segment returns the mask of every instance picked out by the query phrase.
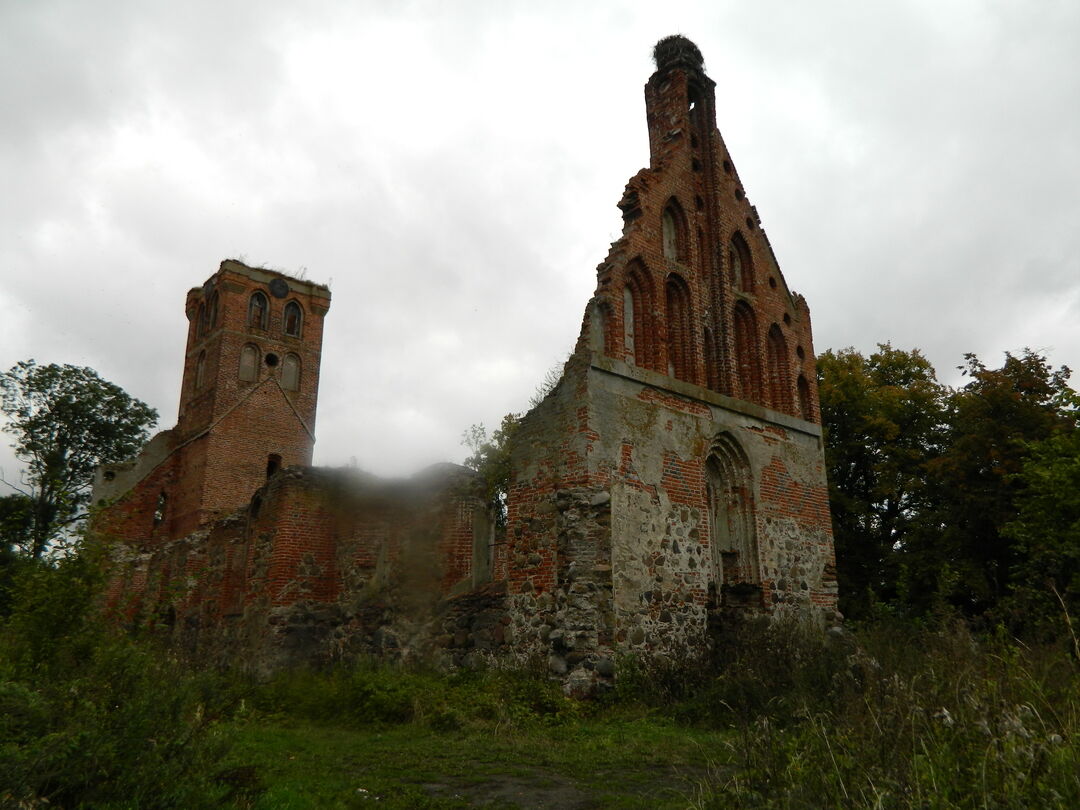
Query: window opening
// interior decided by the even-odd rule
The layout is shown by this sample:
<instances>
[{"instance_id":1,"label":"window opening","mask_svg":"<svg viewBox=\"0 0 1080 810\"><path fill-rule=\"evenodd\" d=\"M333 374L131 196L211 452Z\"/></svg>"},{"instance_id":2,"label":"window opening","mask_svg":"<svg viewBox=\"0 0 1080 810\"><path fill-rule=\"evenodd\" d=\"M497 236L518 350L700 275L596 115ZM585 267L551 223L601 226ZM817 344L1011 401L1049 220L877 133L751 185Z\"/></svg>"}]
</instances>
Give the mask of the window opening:
<instances>
[{"instance_id":1,"label":"window opening","mask_svg":"<svg viewBox=\"0 0 1080 810\"><path fill-rule=\"evenodd\" d=\"M721 434L714 442L706 461L706 495L708 507L709 533L714 579L720 587L727 586L725 596L730 596L732 585L758 585L760 581L757 543L754 528L752 486L749 463L741 448L729 434Z\"/></svg>"},{"instance_id":2,"label":"window opening","mask_svg":"<svg viewBox=\"0 0 1080 810\"><path fill-rule=\"evenodd\" d=\"M284 315L284 331L287 336L301 337L302 319L302 311L300 306L296 301L291 301L285 306Z\"/></svg>"},{"instance_id":3,"label":"window opening","mask_svg":"<svg viewBox=\"0 0 1080 810\"><path fill-rule=\"evenodd\" d=\"M737 288L745 292L753 292L754 286L754 275L748 247L744 239L740 233L736 232L732 238L729 248L729 258L732 270L732 279Z\"/></svg>"},{"instance_id":4,"label":"window opening","mask_svg":"<svg viewBox=\"0 0 1080 810\"><path fill-rule=\"evenodd\" d=\"M268 323L268 301L265 295L261 291L257 291L251 297L249 302L248 319L248 325L254 327L266 330Z\"/></svg>"},{"instance_id":5,"label":"window opening","mask_svg":"<svg viewBox=\"0 0 1080 810\"><path fill-rule=\"evenodd\" d=\"M268 367L273 368L277 366L279 362L279 358L277 354L273 353L268 353L265 357L265 363Z\"/></svg>"},{"instance_id":6,"label":"window opening","mask_svg":"<svg viewBox=\"0 0 1080 810\"><path fill-rule=\"evenodd\" d=\"M205 349L199 353L196 363L195 374L195 390L201 390L205 382L205 376L206 354Z\"/></svg>"},{"instance_id":7,"label":"window opening","mask_svg":"<svg viewBox=\"0 0 1080 810\"><path fill-rule=\"evenodd\" d=\"M216 291L211 295L208 311L208 328L213 330L217 326L219 306L219 296Z\"/></svg>"},{"instance_id":8,"label":"window opening","mask_svg":"<svg viewBox=\"0 0 1080 810\"><path fill-rule=\"evenodd\" d=\"M267 462L266 473L267 479L271 478L281 467L282 463L282 457L278 454L269 454Z\"/></svg>"}]
</instances>

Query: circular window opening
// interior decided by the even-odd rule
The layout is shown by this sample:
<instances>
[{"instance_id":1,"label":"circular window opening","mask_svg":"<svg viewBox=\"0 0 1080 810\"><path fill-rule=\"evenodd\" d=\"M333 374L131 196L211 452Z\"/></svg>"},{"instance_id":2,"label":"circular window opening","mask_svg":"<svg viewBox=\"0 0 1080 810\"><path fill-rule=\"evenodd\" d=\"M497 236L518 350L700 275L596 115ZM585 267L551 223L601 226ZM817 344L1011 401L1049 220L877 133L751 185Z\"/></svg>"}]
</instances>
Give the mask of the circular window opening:
<instances>
[{"instance_id":1,"label":"circular window opening","mask_svg":"<svg viewBox=\"0 0 1080 810\"><path fill-rule=\"evenodd\" d=\"M777 287L777 283L775 277L769 276L769 284L770 288L774 289ZM268 364L269 362L269 356L268 358ZM275 360L276 362L276 357Z\"/></svg>"},{"instance_id":2,"label":"circular window opening","mask_svg":"<svg viewBox=\"0 0 1080 810\"><path fill-rule=\"evenodd\" d=\"M279 356L273 353L267 353L265 357L265 362L267 366L272 368L277 366L279 362Z\"/></svg>"},{"instance_id":3,"label":"circular window opening","mask_svg":"<svg viewBox=\"0 0 1080 810\"><path fill-rule=\"evenodd\" d=\"M783 316L783 320L784 324L790 326L791 322L791 319L789 314L785 313Z\"/></svg>"}]
</instances>

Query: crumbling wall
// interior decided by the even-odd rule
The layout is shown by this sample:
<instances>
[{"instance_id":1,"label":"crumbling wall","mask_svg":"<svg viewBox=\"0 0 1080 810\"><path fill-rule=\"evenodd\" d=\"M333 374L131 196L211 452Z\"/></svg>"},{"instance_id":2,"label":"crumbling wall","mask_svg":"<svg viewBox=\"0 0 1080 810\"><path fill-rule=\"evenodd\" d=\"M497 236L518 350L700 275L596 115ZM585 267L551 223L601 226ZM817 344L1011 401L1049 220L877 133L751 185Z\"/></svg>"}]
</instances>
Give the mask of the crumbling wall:
<instances>
[{"instance_id":1,"label":"crumbling wall","mask_svg":"<svg viewBox=\"0 0 1080 810\"><path fill-rule=\"evenodd\" d=\"M118 570L110 591L112 610L128 621L159 629L201 660L265 671L296 664L320 664L346 657L372 654L405 657L443 651L451 664L470 652L495 650L505 644L504 588L485 588L473 578L477 515L486 515L472 472L446 464L409 481L385 482L350 471L289 468L272 477L245 508L181 539L137 547L117 544Z\"/></svg>"}]
</instances>

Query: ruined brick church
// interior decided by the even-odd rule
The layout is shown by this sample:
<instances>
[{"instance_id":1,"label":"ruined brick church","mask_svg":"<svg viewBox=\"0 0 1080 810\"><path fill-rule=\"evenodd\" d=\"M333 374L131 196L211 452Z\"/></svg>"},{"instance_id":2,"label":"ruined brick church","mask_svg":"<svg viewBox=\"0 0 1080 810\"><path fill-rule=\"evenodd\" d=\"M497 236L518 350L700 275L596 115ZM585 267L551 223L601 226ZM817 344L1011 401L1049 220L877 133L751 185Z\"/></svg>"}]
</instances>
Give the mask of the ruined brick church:
<instances>
[{"instance_id":1,"label":"ruined brick church","mask_svg":"<svg viewBox=\"0 0 1080 810\"><path fill-rule=\"evenodd\" d=\"M789 289L716 125L714 85L694 43L678 35L660 41L654 51L656 70L644 87L651 163L631 179L622 195L623 232L599 267L596 293L587 305L580 336L556 387L523 418L513 444L505 526L497 525L475 473L453 464L437 465L407 480L382 480L353 470L312 468L323 321L331 305L327 287L230 260L187 298L188 336L178 423L155 437L135 460L99 469L93 497L103 505L93 525L119 561L109 600L118 615L163 627L181 644L209 660L265 669L366 655L419 656L461 665L478 658L539 658L575 692L614 678L618 656L702 648L728 615L795 613L823 623L835 616L837 593L809 311L804 299Z\"/></svg>"}]
</instances>

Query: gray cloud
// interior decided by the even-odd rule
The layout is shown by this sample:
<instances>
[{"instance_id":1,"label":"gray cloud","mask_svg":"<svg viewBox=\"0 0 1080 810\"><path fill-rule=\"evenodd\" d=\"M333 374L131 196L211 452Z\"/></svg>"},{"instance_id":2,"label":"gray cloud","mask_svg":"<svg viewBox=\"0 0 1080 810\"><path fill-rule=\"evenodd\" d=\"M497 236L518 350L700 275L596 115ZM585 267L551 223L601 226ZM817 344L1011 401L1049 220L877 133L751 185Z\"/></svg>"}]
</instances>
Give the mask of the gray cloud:
<instances>
[{"instance_id":1,"label":"gray cloud","mask_svg":"<svg viewBox=\"0 0 1080 810\"><path fill-rule=\"evenodd\" d=\"M0 69L13 80L0 87L0 169L10 193L0 196L0 368L24 358L89 365L161 410L163 427L174 422L184 335L183 296L230 256L331 282L334 298L326 329L316 460L397 474L439 458L461 458L460 431L525 408L536 383L573 345L597 266L621 226L615 205L626 180L649 159L641 87L652 69L648 54L656 38L679 30L699 43L717 87L719 124L792 287L808 296L818 348L893 344L924 349L946 379L967 350L992 363L1025 345L1049 351L1052 362L1080 365L1079 153L1080 8L1069 2L1024 3L837 3L793 4L575 4L313 4L300 13L286 3L44 2L0 5Z\"/></svg>"}]
</instances>

